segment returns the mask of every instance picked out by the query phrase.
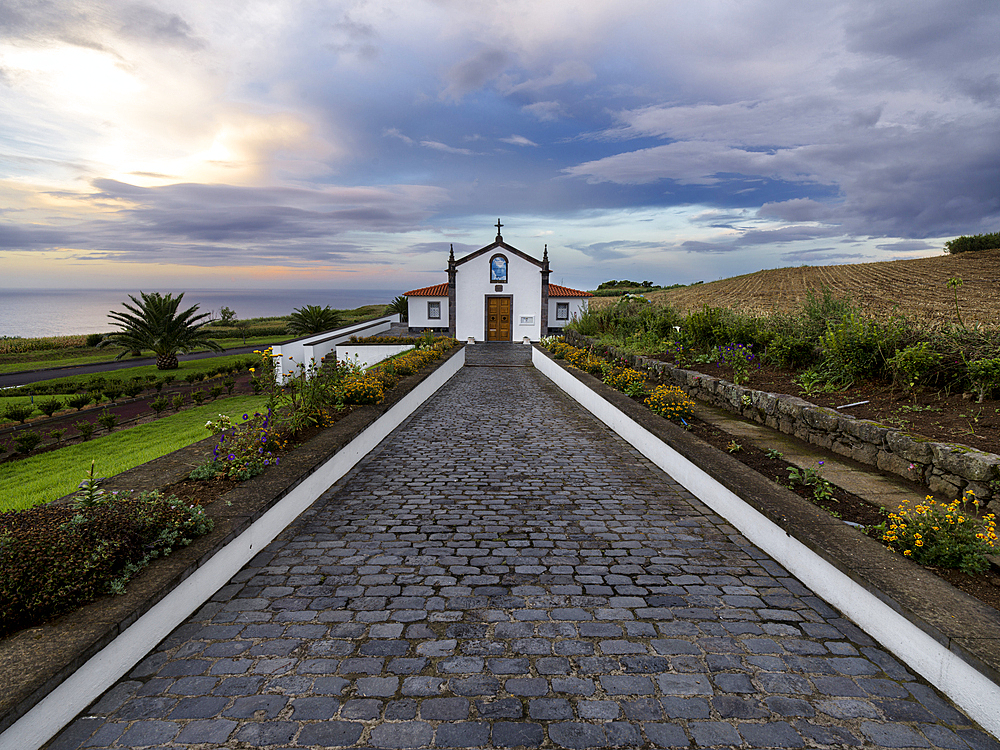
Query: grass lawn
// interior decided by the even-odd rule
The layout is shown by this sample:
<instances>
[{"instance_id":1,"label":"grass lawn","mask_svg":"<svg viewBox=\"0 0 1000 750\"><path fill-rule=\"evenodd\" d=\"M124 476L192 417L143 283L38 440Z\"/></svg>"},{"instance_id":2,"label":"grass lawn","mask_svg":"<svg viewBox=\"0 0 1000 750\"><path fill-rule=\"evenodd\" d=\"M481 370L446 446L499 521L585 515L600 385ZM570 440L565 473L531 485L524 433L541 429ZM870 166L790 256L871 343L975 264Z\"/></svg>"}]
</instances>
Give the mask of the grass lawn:
<instances>
[{"instance_id":1,"label":"grass lawn","mask_svg":"<svg viewBox=\"0 0 1000 750\"><path fill-rule=\"evenodd\" d=\"M243 413L260 409L267 401L263 395L244 395L219 400L211 404L186 410L168 417L44 454L0 465L0 511L17 510L53 500L74 492L90 467L91 461L96 461L95 475L105 477L112 476L208 437L204 424L222 412L239 422Z\"/></svg>"},{"instance_id":2,"label":"grass lawn","mask_svg":"<svg viewBox=\"0 0 1000 750\"><path fill-rule=\"evenodd\" d=\"M0 374L8 374L18 372L108 362L113 362L120 349L96 349L92 347L77 347L69 349L52 349L19 354L0 355ZM241 348L247 346L262 348L289 340L291 336L287 334L278 336L248 337L245 345L242 340L227 339L219 342L227 349ZM151 352L143 351L143 357L153 357ZM182 359L181 367L193 363ZM197 348L192 353L208 351L203 348ZM130 358L125 356L122 361L128 362ZM169 371L158 371L163 374Z\"/></svg>"}]
</instances>

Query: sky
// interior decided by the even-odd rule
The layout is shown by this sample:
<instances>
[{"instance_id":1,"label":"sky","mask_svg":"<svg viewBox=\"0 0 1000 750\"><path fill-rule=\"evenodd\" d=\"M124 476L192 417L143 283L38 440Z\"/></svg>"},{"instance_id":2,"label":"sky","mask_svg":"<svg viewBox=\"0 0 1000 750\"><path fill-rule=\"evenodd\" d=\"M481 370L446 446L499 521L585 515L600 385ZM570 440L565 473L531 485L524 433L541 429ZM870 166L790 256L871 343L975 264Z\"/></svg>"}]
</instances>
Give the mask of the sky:
<instances>
[{"instance_id":1,"label":"sky","mask_svg":"<svg viewBox=\"0 0 1000 750\"><path fill-rule=\"evenodd\" d=\"M855 263L939 255L950 237L1000 230L1000 3L995 0L573 0L211 0L0 0L0 288L221 289L351 288L401 291L442 282L450 244L458 256L492 243L499 217L505 242L539 258L547 244L555 283L588 290L608 278L685 284L785 266Z\"/></svg>"}]
</instances>

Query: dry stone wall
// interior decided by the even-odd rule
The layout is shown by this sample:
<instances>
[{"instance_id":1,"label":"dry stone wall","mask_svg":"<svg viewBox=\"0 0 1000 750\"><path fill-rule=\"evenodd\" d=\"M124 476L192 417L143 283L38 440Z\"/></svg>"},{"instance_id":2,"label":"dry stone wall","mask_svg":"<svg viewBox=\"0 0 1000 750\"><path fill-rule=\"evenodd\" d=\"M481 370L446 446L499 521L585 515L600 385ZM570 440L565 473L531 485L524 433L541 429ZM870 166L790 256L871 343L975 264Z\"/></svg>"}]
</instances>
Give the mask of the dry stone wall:
<instances>
[{"instance_id":1,"label":"dry stone wall","mask_svg":"<svg viewBox=\"0 0 1000 750\"><path fill-rule=\"evenodd\" d=\"M937 443L873 421L857 419L828 408L818 406L795 396L757 391L711 376L638 355L626 354L608 347L616 356L627 360L635 369L658 372L667 381L680 386L693 398L734 413L833 452L922 484L939 500L951 500L970 490L982 502L989 502L995 494L1000 494L1000 456L957 444ZM576 346L588 347L594 342L574 331L565 332L565 341Z\"/></svg>"}]
</instances>

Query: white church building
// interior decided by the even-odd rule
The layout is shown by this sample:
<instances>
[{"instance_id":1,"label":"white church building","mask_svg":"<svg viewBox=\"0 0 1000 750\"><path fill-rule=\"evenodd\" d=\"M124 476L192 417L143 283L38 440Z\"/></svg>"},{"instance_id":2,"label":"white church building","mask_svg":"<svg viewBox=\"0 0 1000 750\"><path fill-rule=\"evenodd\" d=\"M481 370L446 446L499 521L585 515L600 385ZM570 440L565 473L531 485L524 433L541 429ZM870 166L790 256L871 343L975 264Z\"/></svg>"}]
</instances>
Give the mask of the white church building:
<instances>
[{"instance_id":1,"label":"white church building","mask_svg":"<svg viewBox=\"0 0 1000 750\"><path fill-rule=\"evenodd\" d=\"M448 282L406 292L410 332L430 330L448 333L461 341L537 341L544 336L560 332L563 327L586 310L590 293L549 283L550 270L546 244L541 261L504 242L500 232L502 225L498 219L496 239L493 243L455 260L453 246L448 261Z\"/></svg>"}]
</instances>

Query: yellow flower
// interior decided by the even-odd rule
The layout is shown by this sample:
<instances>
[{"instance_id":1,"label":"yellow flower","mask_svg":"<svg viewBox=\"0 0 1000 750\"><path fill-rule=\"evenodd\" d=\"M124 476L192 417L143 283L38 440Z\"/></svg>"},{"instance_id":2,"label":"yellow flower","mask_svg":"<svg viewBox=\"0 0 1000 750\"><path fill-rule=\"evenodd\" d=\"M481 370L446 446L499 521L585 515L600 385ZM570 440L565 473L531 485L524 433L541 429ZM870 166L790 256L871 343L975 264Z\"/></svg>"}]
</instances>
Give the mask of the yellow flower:
<instances>
[{"instance_id":1,"label":"yellow flower","mask_svg":"<svg viewBox=\"0 0 1000 750\"><path fill-rule=\"evenodd\" d=\"M911 550L904 550L903 552L904 556L911 556Z\"/></svg>"}]
</instances>

